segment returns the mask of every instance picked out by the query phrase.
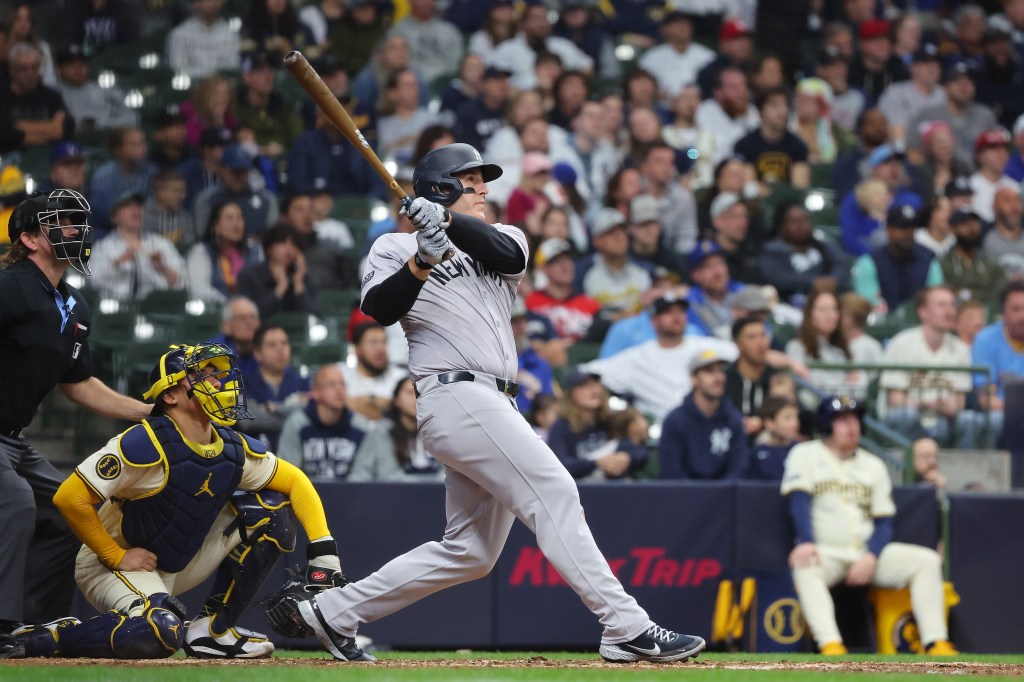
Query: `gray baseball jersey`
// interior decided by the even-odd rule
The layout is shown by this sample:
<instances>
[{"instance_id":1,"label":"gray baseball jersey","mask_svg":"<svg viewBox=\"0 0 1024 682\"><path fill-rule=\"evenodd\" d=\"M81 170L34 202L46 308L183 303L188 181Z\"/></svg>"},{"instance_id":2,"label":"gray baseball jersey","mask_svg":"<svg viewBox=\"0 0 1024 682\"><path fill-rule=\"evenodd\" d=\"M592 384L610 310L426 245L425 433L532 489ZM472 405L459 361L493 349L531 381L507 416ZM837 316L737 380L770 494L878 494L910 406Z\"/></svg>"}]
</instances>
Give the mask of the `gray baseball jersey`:
<instances>
[{"instance_id":1,"label":"gray baseball jersey","mask_svg":"<svg viewBox=\"0 0 1024 682\"><path fill-rule=\"evenodd\" d=\"M491 271L456 247L454 258L435 266L412 308L400 321L409 343L409 369L415 380L438 373L456 370L474 370L513 380L518 371L518 359L510 322L512 305L518 284L526 272L508 276ZM393 234L380 236L371 247L361 288L363 294L407 264L417 250L416 234ZM513 238L528 257L528 248L525 235L518 227L496 224L495 229Z\"/></svg>"}]
</instances>

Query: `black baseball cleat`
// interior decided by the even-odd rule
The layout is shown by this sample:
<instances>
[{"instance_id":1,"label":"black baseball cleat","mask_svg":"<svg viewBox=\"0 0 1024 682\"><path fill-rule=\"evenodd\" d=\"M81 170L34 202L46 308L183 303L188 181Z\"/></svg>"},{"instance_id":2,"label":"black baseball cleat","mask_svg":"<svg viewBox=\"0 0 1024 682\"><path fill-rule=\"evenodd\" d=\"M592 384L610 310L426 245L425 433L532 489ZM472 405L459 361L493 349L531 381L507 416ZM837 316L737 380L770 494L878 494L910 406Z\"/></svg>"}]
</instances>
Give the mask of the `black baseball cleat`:
<instances>
[{"instance_id":1,"label":"black baseball cleat","mask_svg":"<svg viewBox=\"0 0 1024 682\"><path fill-rule=\"evenodd\" d=\"M0 659L26 658L26 650L23 642L11 635L5 634L0 635Z\"/></svg>"},{"instance_id":2,"label":"black baseball cleat","mask_svg":"<svg viewBox=\"0 0 1024 682\"><path fill-rule=\"evenodd\" d=\"M333 630L322 615L314 597L298 603L298 616L326 650L334 656L337 660L346 661L376 662L376 658L359 648L354 638L345 636Z\"/></svg>"},{"instance_id":3,"label":"black baseball cleat","mask_svg":"<svg viewBox=\"0 0 1024 682\"><path fill-rule=\"evenodd\" d=\"M601 644L600 655L606 660L612 662L634 662L638 661L667 662L684 661L697 655L707 645L701 637L677 633L653 624L646 632L630 641L614 644Z\"/></svg>"}]
</instances>

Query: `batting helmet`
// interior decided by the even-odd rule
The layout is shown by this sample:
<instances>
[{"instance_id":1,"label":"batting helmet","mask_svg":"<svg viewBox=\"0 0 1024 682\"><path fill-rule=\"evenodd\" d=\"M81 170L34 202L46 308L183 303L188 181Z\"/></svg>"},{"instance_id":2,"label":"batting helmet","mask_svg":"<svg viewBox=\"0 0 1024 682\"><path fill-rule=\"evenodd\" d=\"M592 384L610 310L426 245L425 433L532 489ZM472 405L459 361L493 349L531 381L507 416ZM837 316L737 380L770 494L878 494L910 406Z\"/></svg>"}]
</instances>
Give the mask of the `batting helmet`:
<instances>
[{"instance_id":1,"label":"batting helmet","mask_svg":"<svg viewBox=\"0 0 1024 682\"><path fill-rule=\"evenodd\" d=\"M68 261L74 269L85 275L91 274L88 264L91 253L92 230L88 221L92 211L89 203L81 193L70 189L55 189L49 192L35 193L20 203L11 214L8 226L9 238L12 244L16 242L22 233L40 231L51 245L56 258Z\"/></svg>"},{"instance_id":2,"label":"batting helmet","mask_svg":"<svg viewBox=\"0 0 1024 682\"><path fill-rule=\"evenodd\" d=\"M825 436L831 435L833 420L840 415L848 413L854 413L862 423L865 412L865 406L859 401L852 397L844 395L834 395L823 398L817 409L817 428L820 435Z\"/></svg>"},{"instance_id":3,"label":"batting helmet","mask_svg":"<svg viewBox=\"0 0 1024 682\"><path fill-rule=\"evenodd\" d=\"M210 343L193 346L183 345L171 346L171 350L160 357L150 376L151 387L142 398L156 400L162 393L184 380L187 384L189 398L195 397L213 421L224 426L233 425L239 419L251 419L252 415L247 411L241 372L237 366L237 356L222 344ZM204 371L211 367L213 371Z\"/></svg>"},{"instance_id":4,"label":"batting helmet","mask_svg":"<svg viewBox=\"0 0 1024 682\"><path fill-rule=\"evenodd\" d=\"M456 175L472 170L479 169L485 182L493 181L502 175L502 169L498 165L485 163L477 150L469 144L453 143L431 151L424 155L416 166L413 176L413 184L415 195L445 206L451 206L466 190Z\"/></svg>"}]
</instances>

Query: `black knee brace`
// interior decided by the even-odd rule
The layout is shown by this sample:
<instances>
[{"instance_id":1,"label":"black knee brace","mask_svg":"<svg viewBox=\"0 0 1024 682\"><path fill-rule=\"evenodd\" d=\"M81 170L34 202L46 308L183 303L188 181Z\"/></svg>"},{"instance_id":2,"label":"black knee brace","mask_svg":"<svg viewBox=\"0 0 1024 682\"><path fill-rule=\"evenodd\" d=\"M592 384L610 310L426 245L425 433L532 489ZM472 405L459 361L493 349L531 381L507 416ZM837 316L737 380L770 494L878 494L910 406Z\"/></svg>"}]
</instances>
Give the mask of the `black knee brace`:
<instances>
[{"instance_id":1,"label":"black knee brace","mask_svg":"<svg viewBox=\"0 0 1024 682\"><path fill-rule=\"evenodd\" d=\"M224 533L231 533L238 529L243 540L224 560L218 568L212 592L204 607L204 615L214 615L216 622L216 631L221 632L236 624L244 610L256 595L282 553L294 551L298 526L288 499L282 494L271 490L258 493L238 493L230 500L237 513L236 521Z\"/></svg>"},{"instance_id":2,"label":"black knee brace","mask_svg":"<svg viewBox=\"0 0 1024 682\"><path fill-rule=\"evenodd\" d=\"M131 616L119 611L109 611L79 624L65 628L60 632L57 655L64 657L80 657L138 659L153 659L170 657L181 647L184 636L185 607L174 597L165 593L155 593L147 599L134 603L130 609L141 605L145 608L139 616Z\"/></svg>"}]
</instances>

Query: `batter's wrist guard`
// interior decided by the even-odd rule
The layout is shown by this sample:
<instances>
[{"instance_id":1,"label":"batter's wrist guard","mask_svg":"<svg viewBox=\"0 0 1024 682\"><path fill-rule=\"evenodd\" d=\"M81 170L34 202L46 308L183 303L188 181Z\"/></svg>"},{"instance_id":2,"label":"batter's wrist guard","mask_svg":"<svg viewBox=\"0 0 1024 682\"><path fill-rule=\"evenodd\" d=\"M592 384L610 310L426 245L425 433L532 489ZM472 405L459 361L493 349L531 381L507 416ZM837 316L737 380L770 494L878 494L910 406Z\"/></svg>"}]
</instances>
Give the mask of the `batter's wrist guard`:
<instances>
[{"instance_id":1,"label":"batter's wrist guard","mask_svg":"<svg viewBox=\"0 0 1024 682\"><path fill-rule=\"evenodd\" d=\"M414 263L417 268L424 270L432 270L433 266L422 259L418 253L414 257Z\"/></svg>"}]
</instances>

